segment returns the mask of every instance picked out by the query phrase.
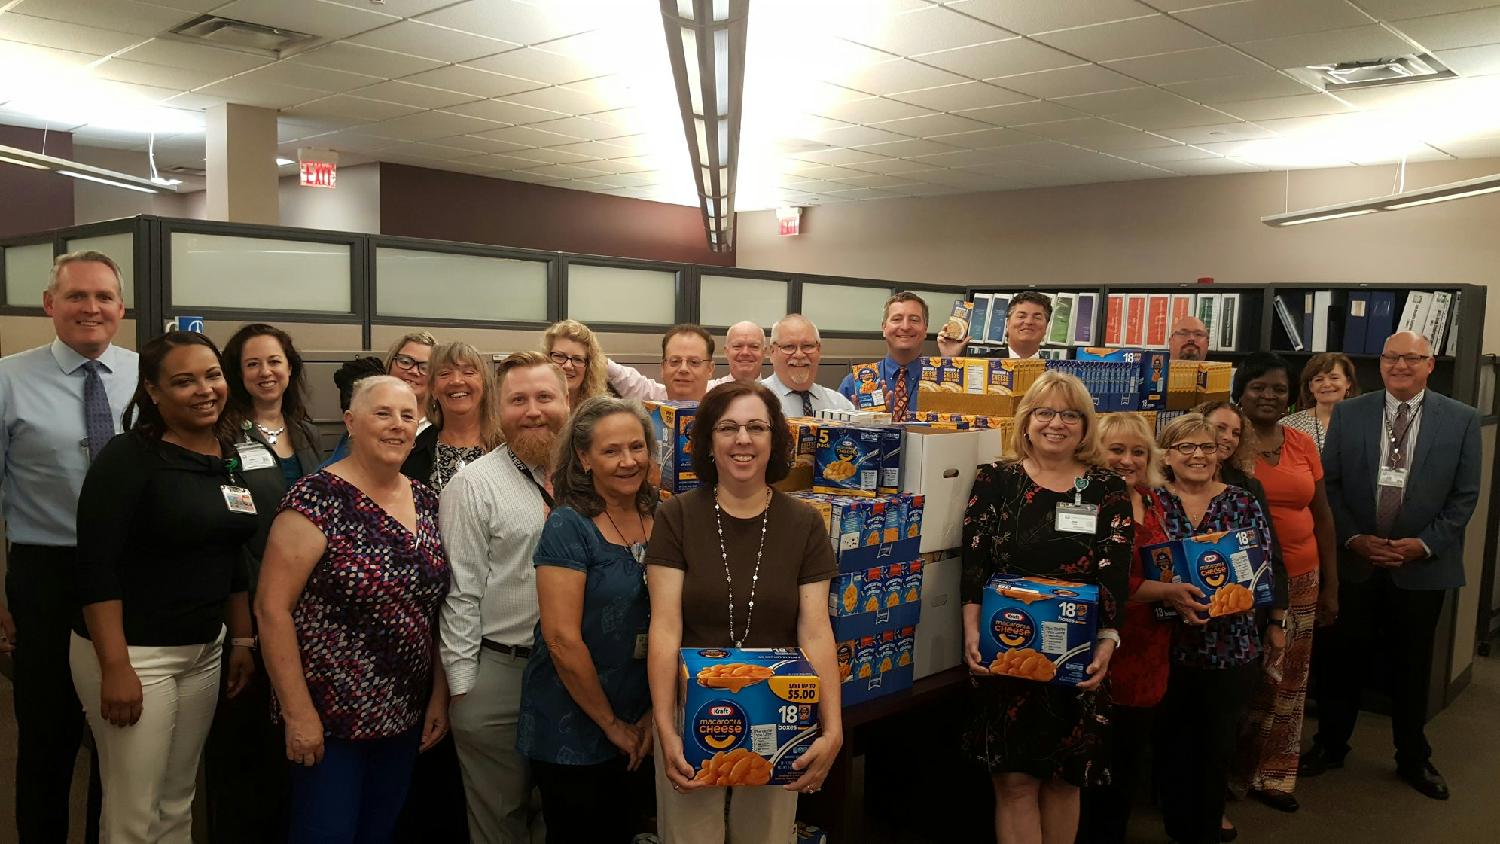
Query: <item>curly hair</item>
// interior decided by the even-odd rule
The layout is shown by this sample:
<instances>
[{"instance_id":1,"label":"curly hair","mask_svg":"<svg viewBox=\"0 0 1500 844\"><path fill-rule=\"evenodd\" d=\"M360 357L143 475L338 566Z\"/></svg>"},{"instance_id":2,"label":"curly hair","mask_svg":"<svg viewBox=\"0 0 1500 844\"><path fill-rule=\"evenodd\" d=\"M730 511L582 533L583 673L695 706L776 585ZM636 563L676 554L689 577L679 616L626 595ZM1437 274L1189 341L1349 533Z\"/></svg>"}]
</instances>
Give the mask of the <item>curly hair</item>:
<instances>
[{"instance_id":1,"label":"curly hair","mask_svg":"<svg viewBox=\"0 0 1500 844\"><path fill-rule=\"evenodd\" d=\"M765 483L773 484L786 478L790 471L790 434L780 400L768 389L758 382L744 383L731 381L720 385L709 391L697 408L690 435L693 468L703 486L712 487L718 483L718 472L714 460L714 428L723 417L732 403L743 396L756 396L766 405L767 419L771 427L771 448L765 472Z\"/></svg>"},{"instance_id":2,"label":"curly hair","mask_svg":"<svg viewBox=\"0 0 1500 844\"><path fill-rule=\"evenodd\" d=\"M655 464L650 418L639 402L606 396L588 398L575 409L559 439L552 477L555 498L558 505L570 507L590 519L605 510L604 501L595 488L591 474L584 468L581 456L592 448L596 425L606 417L618 414L628 414L640 423L648 454L648 464ZM660 499L659 491L649 480L650 472L646 471L635 500L636 508L642 515L651 515Z\"/></svg>"},{"instance_id":3,"label":"curly hair","mask_svg":"<svg viewBox=\"0 0 1500 844\"><path fill-rule=\"evenodd\" d=\"M565 319L550 326L543 334L543 349L550 355L557 339L566 339L578 343L587 349L587 358L584 369L584 375L576 400L579 404L586 399L607 394L608 389L606 357L595 334L586 324L570 319ZM576 398L570 396L570 403Z\"/></svg>"}]
</instances>

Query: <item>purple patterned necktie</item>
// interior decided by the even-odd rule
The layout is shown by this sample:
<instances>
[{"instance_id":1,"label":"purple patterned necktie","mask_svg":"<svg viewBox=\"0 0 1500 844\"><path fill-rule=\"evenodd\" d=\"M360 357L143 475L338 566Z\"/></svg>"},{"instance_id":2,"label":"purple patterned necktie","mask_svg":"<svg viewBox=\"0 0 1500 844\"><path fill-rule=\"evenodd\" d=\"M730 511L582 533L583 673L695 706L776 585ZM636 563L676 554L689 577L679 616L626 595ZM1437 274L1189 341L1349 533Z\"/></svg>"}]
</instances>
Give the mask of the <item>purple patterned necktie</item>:
<instances>
[{"instance_id":1,"label":"purple patterned necktie","mask_svg":"<svg viewBox=\"0 0 1500 844\"><path fill-rule=\"evenodd\" d=\"M802 416L811 417L815 416L811 395L810 391L795 391L794 389L793 393L801 398Z\"/></svg>"},{"instance_id":2,"label":"purple patterned necktie","mask_svg":"<svg viewBox=\"0 0 1500 844\"><path fill-rule=\"evenodd\" d=\"M1410 407L1407 402L1399 403L1394 421L1391 425L1391 439L1386 467L1394 469L1406 468L1406 442L1411 422ZM1381 485L1379 489L1376 532L1378 536L1391 539L1391 531L1400 512L1405 490L1401 487Z\"/></svg>"},{"instance_id":3,"label":"purple patterned necktie","mask_svg":"<svg viewBox=\"0 0 1500 844\"><path fill-rule=\"evenodd\" d=\"M83 364L86 374L84 389L84 418L90 459L95 458L114 434L114 427L107 395L100 373L103 369L103 364L96 360L89 360Z\"/></svg>"}]
</instances>

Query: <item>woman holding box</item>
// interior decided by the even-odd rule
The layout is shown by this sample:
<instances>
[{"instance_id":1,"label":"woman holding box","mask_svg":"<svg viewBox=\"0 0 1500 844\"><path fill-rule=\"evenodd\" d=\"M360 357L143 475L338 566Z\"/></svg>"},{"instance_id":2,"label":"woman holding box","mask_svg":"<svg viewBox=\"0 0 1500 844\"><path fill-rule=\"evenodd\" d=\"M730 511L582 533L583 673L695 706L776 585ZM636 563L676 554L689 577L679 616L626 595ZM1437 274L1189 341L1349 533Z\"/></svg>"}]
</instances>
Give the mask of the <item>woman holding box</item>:
<instances>
[{"instance_id":1,"label":"woman holding box","mask_svg":"<svg viewBox=\"0 0 1500 844\"><path fill-rule=\"evenodd\" d=\"M1100 465L1092 399L1077 377L1048 371L1032 385L1018 407L1013 460L980 467L964 519L961 586L966 661L974 678L979 713L966 735L966 745L991 771L996 799L996 831L999 842L1073 841L1079 817L1080 787L1107 782L1103 745L1110 718L1110 704L1104 681L1120 637L1118 633L1135 530L1131 498L1122 478ZM991 674L981 660L979 646L980 603L987 584L995 574L1037 576L1098 585L1097 632L1087 680L1071 687Z\"/></svg>"},{"instance_id":2,"label":"woman holding box","mask_svg":"<svg viewBox=\"0 0 1500 844\"><path fill-rule=\"evenodd\" d=\"M1257 676L1262 644L1253 613L1245 612L1202 620L1196 615L1180 615L1173 639L1171 669L1163 716L1172 726L1166 734L1164 766L1167 778L1163 811L1168 835L1181 844L1231 840L1236 830L1221 826L1230 764ZM1225 484L1216 478L1219 459L1219 430L1201 415L1192 412L1172 421L1159 435L1159 445L1165 450L1169 480L1155 495L1162 508L1162 522L1168 539L1182 539L1207 533L1252 528L1269 537L1269 527L1260 503L1245 489ZM1274 648L1285 644L1279 618L1269 631L1268 642Z\"/></svg>"},{"instance_id":3,"label":"woman holding box","mask_svg":"<svg viewBox=\"0 0 1500 844\"><path fill-rule=\"evenodd\" d=\"M534 556L540 619L524 675L516 748L531 761L531 772L540 790L548 841L623 844L643 828L635 796L650 788L649 773L637 769L652 754L650 699L643 646L649 620L649 603L642 562L659 496L646 477L651 466L651 423L639 404L605 396L589 399L577 407L561 440L552 480L556 506L549 516Z\"/></svg>"},{"instance_id":4,"label":"woman holding box","mask_svg":"<svg viewBox=\"0 0 1500 844\"><path fill-rule=\"evenodd\" d=\"M792 834L798 793L818 792L842 742L840 678L828 610L829 584L837 568L824 523L812 508L769 486L787 476L789 433L778 398L762 385L730 382L711 390L698 407L691 437L693 464L703 486L667 500L658 510L646 556L651 609L648 670L656 733L657 826L664 844L702 844L706 842L785 842ZM798 645L820 680L820 735L793 765L801 777L781 789L773 786L726 788L699 782L685 757L676 709L680 647L784 647Z\"/></svg>"}]
</instances>

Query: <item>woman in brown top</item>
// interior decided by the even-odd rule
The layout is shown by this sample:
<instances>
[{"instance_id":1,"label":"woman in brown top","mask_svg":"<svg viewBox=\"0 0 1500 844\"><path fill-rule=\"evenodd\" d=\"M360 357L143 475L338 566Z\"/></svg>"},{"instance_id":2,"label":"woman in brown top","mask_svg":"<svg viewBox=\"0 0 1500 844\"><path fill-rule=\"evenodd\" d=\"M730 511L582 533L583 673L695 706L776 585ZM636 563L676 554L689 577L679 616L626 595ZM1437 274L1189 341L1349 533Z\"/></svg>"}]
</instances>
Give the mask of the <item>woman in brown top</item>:
<instances>
[{"instance_id":1,"label":"woman in brown top","mask_svg":"<svg viewBox=\"0 0 1500 844\"><path fill-rule=\"evenodd\" d=\"M732 826L734 842L784 842L792 835L798 794L818 791L842 743L838 668L827 608L830 582L837 568L824 523L811 508L769 486L787 475L789 435L779 400L762 385L730 382L710 391L698 408L691 436L692 461L703 486L665 502L658 511L646 557L651 607L648 670L656 731L658 829L665 844L727 841ZM785 647L799 645L819 677L821 735L794 765L803 776L786 786L725 788L698 783L685 759L676 703L680 647Z\"/></svg>"}]
</instances>

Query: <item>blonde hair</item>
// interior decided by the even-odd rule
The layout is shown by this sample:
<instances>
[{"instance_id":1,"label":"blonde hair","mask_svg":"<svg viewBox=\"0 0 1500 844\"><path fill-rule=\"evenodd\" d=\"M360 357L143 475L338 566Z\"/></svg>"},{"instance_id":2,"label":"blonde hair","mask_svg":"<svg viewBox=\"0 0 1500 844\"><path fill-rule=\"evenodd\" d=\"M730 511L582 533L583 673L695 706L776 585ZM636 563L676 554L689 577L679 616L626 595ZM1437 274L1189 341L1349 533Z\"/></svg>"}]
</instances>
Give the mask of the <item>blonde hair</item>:
<instances>
[{"instance_id":1,"label":"blonde hair","mask_svg":"<svg viewBox=\"0 0 1500 844\"><path fill-rule=\"evenodd\" d=\"M1163 468L1164 455L1156 441L1150 425L1142 415L1132 412L1105 414L1099 417L1096 438L1102 458L1107 461L1107 447L1110 442L1131 439L1137 440L1145 446L1148 458L1146 470L1142 473L1145 485L1150 488L1161 487L1164 482Z\"/></svg>"},{"instance_id":2,"label":"blonde hair","mask_svg":"<svg viewBox=\"0 0 1500 844\"><path fill-rule=\"evenodd\" d=\"M607 394L607 373L605 356L594 332L583 323L568 318L551 325L543 334L543 348L550 355L557 339L568 339L585 347L587 351L587 361L584 368L584 375L580 388L580 393L577 397L569 396L570 403L579 403L590 398Z\"/></svg>"},{"instance_id":3,"label":"blonde hair","mask_svg":"<svg viewBox=\"0 0 1500 844\"><path fill-rule=\"evenodd\" d=\"M1190 412L1171 420L1158 436L1158 444L1163 454L1174 445L1196 434L1203 434L1213 440L1216 445L1214 453L1215 461L1219 460L1217 446L1219 433L1217 427L1201 413Z\"/></svg>"},{"instance_id":4,"label":"blonde hair","mask_svg":"<svg viewBox=\"0 0 1500 844\"><path fill-rule=\"evenodd\" d=\"M1083 414L1081 440L1074 453L1075 460L1093 466L1103 466L1095 432L1097 418L1091 397L1081 380L1074 376L1054 371L1044 373L1032 384L1019 403L1013 435L1012 449L1015 463L1033 456L1028 433L1032 414L1045 401L1059 394L1066 407Z\"/></svg>"},{"instance_id":5,"label":"blonde hair","mask_svg":"<svg viewBox=\"0 0 1500 844\"><path fill-rule=\"evenodd\" d=\"M383 362L385 373L389 373L395 356L409 343L414 343L432 348L438 345L436 338L428 331L418 331L405 334L394 342L389 348Z\"/></svg>"},{"instance_id":6,"label":"blonde hair","mask_svg":"<svg viewBox=\"0 0 1500 844\"><path fill-rule=\"evenodd\" d=\"M436 381L440 370L445 367L464 364L475 367L480 373L483 394L479 403L481 443L487 451L498 447L503 441L498 412L498 392L494 367L473 345L463 342L453 342L435 346L428 367L428 401L427 416L435 427L441 430L443 423L441 406L437 399Z\"/></svg>"},{"instance_id":7,"label":"blonde hair","mask_svg":"<svg viewBox=\"0 0 1500 844\"><path fill-rule=\"evenodd\" d=\"M102 264L108 267L114 275L117 287L117 296L123 297L123 281L121 271L117 262L105 253L93 250L81 250L55 256L45 291L55 295L59 289L61 272L67 265L83 262L94 262Z\"/></svg>"}]
</instances>

